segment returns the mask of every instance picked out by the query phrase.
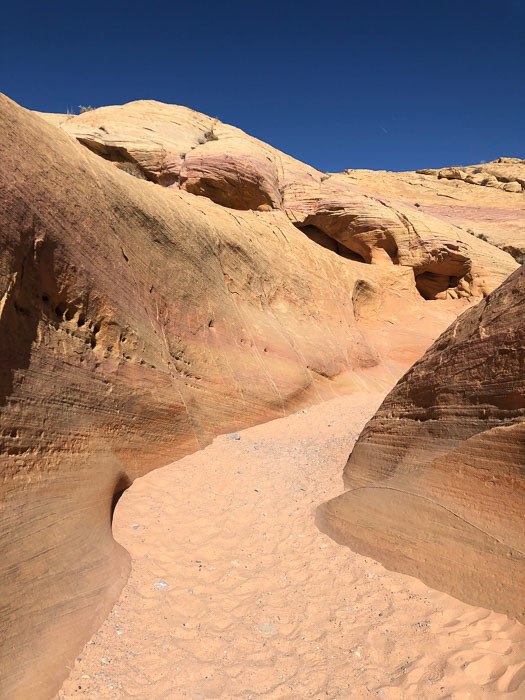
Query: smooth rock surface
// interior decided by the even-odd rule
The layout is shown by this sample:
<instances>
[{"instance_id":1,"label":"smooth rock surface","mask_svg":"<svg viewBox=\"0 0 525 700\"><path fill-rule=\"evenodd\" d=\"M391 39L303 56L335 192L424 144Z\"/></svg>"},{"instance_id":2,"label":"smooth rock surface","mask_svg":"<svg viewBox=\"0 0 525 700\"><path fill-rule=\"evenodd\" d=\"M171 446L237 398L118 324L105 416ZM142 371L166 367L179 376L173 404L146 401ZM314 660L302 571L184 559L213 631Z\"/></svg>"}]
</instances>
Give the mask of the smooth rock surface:
<instances>
[{"instance_id":1,"label":"smooth rock surface","mask_svg":"<svg viewBox=\"0 0 525 700\"><path fill-rule=\"evenodd\" d=\"M443 170L422 169L415 172L391 173L382 171L348 170L346 174L352 184L378 196L388 197L392 201L400 200L421 212L452 224L462 231L467 238L474 237L491 244L510 254L521 264L525 261L525 161L515 158L500 158L494 162L465 166L459 169L467 174L465 180L440 176ZM486 269L491 265L488 261L482 265Z\"/></svg>"},{"instance_id":2,"label":"smooth rock surface","mask_svg":"<svg viewBox=\"0 0 525 700\"><path fill-rule=\"evenodd\" d=\"M78 115L44 115L92 150L130 173L173 188L179 188L210 199L223 206L240 210L282 210L297 227L313 229L333 239L344 249L366 263L406 266L412 268L420 293L427 299L463 296L478 297L488 293L516 267L507 254L502 253L431 211L418 211L413 205L414 191L406 202L391 198L382 186L376 194L345 175L324 174L310 167L233 127L184 107L149 101L136 101L120 106L104 107ZM518 164L500 166L513 181L525 166ZM443 179L463 172L462 179L470 169L448 168L438 172ZM504 192L503 201L514 200L513 194ZM499 182L490 169L485 175ZM522 224L524 200L520 199ZM390 173L395 179L399 181L399 174Z\"/></svg>"},{"instance_id":3,"label":"smooth rock surface","mask_svg":"<svg viewBox=\"0 0 525 700\"><path fill-rule=\"evenodd\" d=\"M459 317L397 384L359 437L345 468L346 493L328 502L319 510L320 525L339 541L382 562L386 567L417 576L428 584L475 604L486 606L524 621L525 559L525 265L482 302Z\"/></svg>"}]
</instances>

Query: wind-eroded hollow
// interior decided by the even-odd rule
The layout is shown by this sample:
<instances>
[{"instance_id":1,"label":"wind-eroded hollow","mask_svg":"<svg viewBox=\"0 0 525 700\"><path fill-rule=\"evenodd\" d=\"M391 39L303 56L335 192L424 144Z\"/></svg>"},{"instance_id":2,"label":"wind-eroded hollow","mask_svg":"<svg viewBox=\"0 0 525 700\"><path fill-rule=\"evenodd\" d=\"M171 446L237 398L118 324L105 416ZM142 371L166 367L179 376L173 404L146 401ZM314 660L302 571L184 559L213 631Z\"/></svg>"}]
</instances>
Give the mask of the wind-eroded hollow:
<instances>
[{"instance_id":1,"label":"wind-eroded hollow","mask_svg":"<svg viewBox=\"0 0 525 700\"><path fill-rule=\"evenodd\" d=\"M433 300L445 297L448 290L456 288L459 282L459 278L455 276L446 275L427 271L414 276L417 290L424 299L429 300Z\"/></svg>"},{"instance_id":2,"label":"wind-eroded hollow","mask_svg":"<svg viewBox=\"0 0 525 700\"><path fill-rule=\"evenodd\" d=\"M312 225L304 225L296 224L296 227L304 233L308 238L322 247L331 251L344 258L358 262L366 263L365 259L357 253L349 249L345 246L329 236L316 226Z\"/></svg>"}]
</instances>

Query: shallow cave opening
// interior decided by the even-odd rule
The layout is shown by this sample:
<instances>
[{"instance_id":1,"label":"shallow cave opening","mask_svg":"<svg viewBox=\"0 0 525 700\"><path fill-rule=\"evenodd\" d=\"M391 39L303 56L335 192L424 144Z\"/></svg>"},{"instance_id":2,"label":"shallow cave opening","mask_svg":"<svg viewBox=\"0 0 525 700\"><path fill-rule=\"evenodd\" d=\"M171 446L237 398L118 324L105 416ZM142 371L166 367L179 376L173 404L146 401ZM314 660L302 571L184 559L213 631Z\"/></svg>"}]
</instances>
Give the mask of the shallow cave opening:
<instances>
[{"instance_id":1,"label":"shallow cave opening","mask_svg":"<svg viewBox=\"0 0 525 700\"><path fill-rule=\"evenodd\" d=\"M127 474L122 474L118 479L115 485L112 497L110 508L110 522L113 523L113 520L115 509L121 497L126 490L131 486L132 482Z\"/></svg>"},{"instance_id":2,"label":"shallow cave opening","mask_svg":"<svg viewBox=\"0 0 525 700\"><path fill-rule=\"evenodd\" d=\"M87 138L78 137L78 141L92 152L106 160L114 163L117 168L139 179L157 182L157 179L143 168L140 164L131 157L125 148L98 142Z\"/></svg>"},{"instance_id":3,"label":"shallow cave opening","mask_svg":"<svg viewBox=\"0 0 525 700\"><path fill-rule=\"evenodd\" d=\"M455 288L458 284L460 278L456 277L427 271L419 274L415 274L415 281L416 287L421 296L426 300L433 300L441 298L445 298L447 290L451 288Z\"/></svg>"},{"instance_id":4,"label":"shallow cave opening","mask_svg":"<svg viewBox=\"0 0 525 700\"><path fill-rule=\"evenodd\" d=\"M307 225L295 224L297 228L311 240L321 246L335 253L341 257L366 264L365 260L362 256L348 248L326 234L320 229L313 225Z\"/></svg>"},{"instance_id":5,"label":"shallow cave opening","mask_svg":"<svg viewBox=\"0 0 525 700\"><path fill-rule=\"evenodd\" d=\"M158 184L164 187L170 187L176 184L179 180L179 176L177 173L169 172L163 172L158 176L157 183Z\"/></svg>"}]
</instances>

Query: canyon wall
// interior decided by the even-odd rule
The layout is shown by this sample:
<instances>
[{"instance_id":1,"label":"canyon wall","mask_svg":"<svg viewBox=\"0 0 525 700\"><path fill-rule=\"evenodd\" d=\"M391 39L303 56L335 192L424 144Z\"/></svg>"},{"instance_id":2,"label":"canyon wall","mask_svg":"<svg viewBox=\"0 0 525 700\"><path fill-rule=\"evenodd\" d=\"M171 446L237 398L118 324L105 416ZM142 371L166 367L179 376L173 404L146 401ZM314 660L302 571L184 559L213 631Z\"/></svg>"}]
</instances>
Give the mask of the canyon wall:
<instances>
[{"instance_id":1,"label":"canyon wall","mask_svg":"<svg viewBox=\"0 0 525 700\"><path fill-rule=\"evenodd\" d=\"M75 116L37 115L0 96L0 326L0 430L2 485L0 585L2 589L0 668L1 694L10 698L49 697L67 672L67 665L107 613L127 576L128 557L111 536L111 515L117 499L134 478L205 446L217 435L272 418L339 393L369 387L387 390L456 316L498 285L518 265L509 254L407 204L392 204L321 173L232 128L185 108L144 101Z\"/></svg>"},{"instance_id":2,"label":"canyon wall","mask_svg":"<svg viewBox=\"0 0 525 700\"><path fill-rule=\"evenodd\" d=\"M319 509L320 526L341 542L382 562L389 568L416 576L430 585L470 602L525 620L523 597L525 586L525 350L525 266L520 267L508 280L479 304L459 317L400 381L365 428L353 450L345 470L345 484L348 491Z\"/></svg>"}]
</instances>

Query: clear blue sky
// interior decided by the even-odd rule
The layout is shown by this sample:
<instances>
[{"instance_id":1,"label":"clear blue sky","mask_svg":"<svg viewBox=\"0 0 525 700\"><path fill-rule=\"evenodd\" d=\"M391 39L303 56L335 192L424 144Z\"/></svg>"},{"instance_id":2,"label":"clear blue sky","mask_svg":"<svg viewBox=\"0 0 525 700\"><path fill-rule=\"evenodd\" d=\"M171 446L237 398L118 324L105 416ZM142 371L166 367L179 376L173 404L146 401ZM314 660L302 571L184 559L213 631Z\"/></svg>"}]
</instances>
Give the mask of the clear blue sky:
<instances>
[{"instance_id":1,"label":"clear blue sky","mask_svg":"<svg viewBox=\"0 0 525 700\"><path fill-rule=\"evenodd\" d=\"M486 161L502 155L525 157L525 0L375 1L346 2L203 0L74 2L58 0L32 2L4 3L0 33L1 91L28 108L59 112L82 105L100 106L145 98L186 105L230 123L323 170L336 171L353 166L397 170Z\"/></svg>"}]
</instances>

